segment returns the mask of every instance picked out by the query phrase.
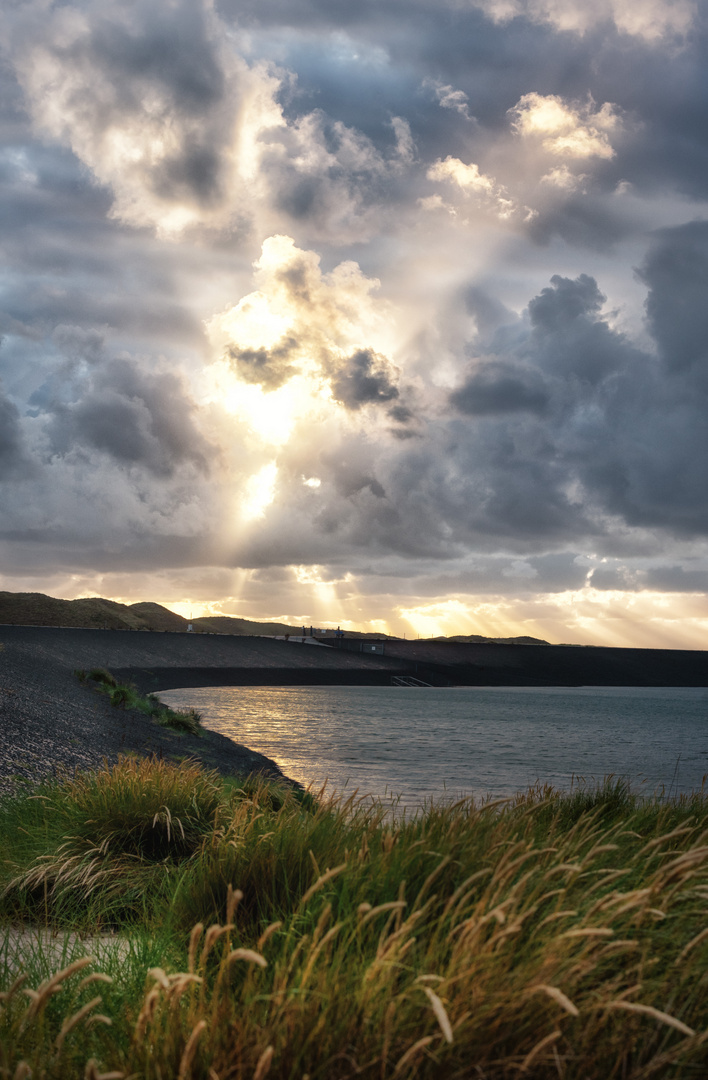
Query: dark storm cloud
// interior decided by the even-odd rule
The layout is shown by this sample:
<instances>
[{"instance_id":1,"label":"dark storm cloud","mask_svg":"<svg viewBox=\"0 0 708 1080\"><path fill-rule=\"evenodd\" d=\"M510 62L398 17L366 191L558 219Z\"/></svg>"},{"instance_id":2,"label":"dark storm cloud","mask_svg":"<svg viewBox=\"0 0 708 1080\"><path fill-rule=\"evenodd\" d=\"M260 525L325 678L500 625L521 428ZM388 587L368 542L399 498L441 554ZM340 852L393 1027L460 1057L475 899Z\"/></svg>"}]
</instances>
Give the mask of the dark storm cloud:
<instances>
[{"instance_id":1,"label":"dark storm cloud","mask_svg":"<svg viewBox=\"0 0 708 1080\"><path fill-rule=\"evenodd\" d=\"M708 568L691 565L696 560L688 560L686 565L662 565L643 568L625 564L615 565L602 565L593 570L591 577L592 587L599 590L639 591L650 590L665 593L708 593Z\"/></svg>"},{"instance_id":2,"label":"dark storm cloud","mask_svg":"<svg viewBox=\"0 0 708 1080\"><path fill-rule=\"evenodd\" d=\"M642 46L638 42L628 49L626 41L615 36L606 38L601 50L595 50L593 95L599 100L597 88L602 87L605 98L620 103L629 115L639 121L634 134L622 147L617 158L617 171L628 178L639 191L650 192L671 187L693 197L705 198L708 193L708 84L705 78L705 58L708 47L708 10L704 4L697 4L691 31L678 50Z\"/></svg>"},{"instance_id":3,"label":"dark storm cloud","mask_svg":"<svg viewBox=\"0 0 708 1080\"><path fill-rule=\"evenodd\" d=\"M0 383L0 479L6 479L17 475L22 469L25 464L22 443L19 415L17 408L5 395Z\"/></svg>"},{"instance_id":4,"label":"dark storm cloud","mask_svg":"<svg viewBox=\"0 0 708 1080\"><path fill-rule=\"evenodd\" d=\"M407 557L458 558L465 550L496 551L502 544L508 551L542 551L546 545L560 546L592 533L595 526L565 492L568 475L554 459L547 436L530 425L517 429L506 423L486 418L480 421L429 422L423 439L391 442L391 447L363 455L355 442L344 442L337 456L321 454L318 471L324 484L317 494L322 510L311 519L317 532L336 538L341 552L371 549ZM372 499L369 493L385 493L385 499ZM377 482L376 489L366 483L372 476Z\"/></svg>"},{"instance_id":5,"label":"dark storm cloud","mask_svg":"<svg viewBox=\"0 0 708 1080\"><path fill-rule=\"evenodd\" d=\"M650 290L646 305L648 324L666 367L672 371L688 373L688 369L694 369L694 374L702 383L708 376L708 238L708 222L696 221L677 228L664 230L658 234L640 273L641 280L646 283Z\"/></svg>"},{"instance_id":6,"label":"dark storm cloud","mask_svg":"<svg viewBox=\"0 0 708 1080\"><path fill-rule=\"evenodd\" d=\"M245 348L230 346L227 351L227 355L237 372L240 379L248 383L258 384L269 390L277 389L296 373L297 369L289 360L299 343L293 338L288 338L271 348Z\"/></svg>"},{"instance_id":7,"label":"dark storm cloud","mask_svg":"<svg viewBox=\"0 0 708 1080\"><path fill-rule=\"evenodd\" d=\"M470 493L469 521L484 508L480 527L521 537L587 528L594 510L615 515L630 525L665 528L679 535L705 536L708 531L708 503L705 480L708 470L708 432L705 421L708 404L708 357L705 295L708 278L708 227L703 224L664 230L657 239L640 274L650 287L647 301L648 325L657 342L660 359L640 351L601 317L603 297L594 279L584 274L573 280L558 276L528 304L529 326L524 336L499 330L492 337L498 357L473 370L466 383L451 395L451 405L470 417L471 427L456 426L456 463L474 462L475 481L462 485ZM582 507L564 494L579 482L584 492ZM519 412L516 419L504 418L513 408ZM505 358L504 341L514 342Z\"/></svg>"},{"instance_id":8,"label":"dark storm cloud","mask_svg":"<svg viewBox=\"0 0 708 1080\"><path fill-rule=\"evenodd\" d=\"M603 532L586 501L572 497L572 489L585 469L584 455L579 453L579 431L586 437L587 417L598 425L593 434L601 447L608 437L605 395L621 368L634 365L639 354L599 316L604 298L593 278L583 274L574 280L555 275L551 284L529 303L527 323L497 328L487 339L488 358L474 365L465 383L450 395L450 405L467 420L451 420L439 430L441 460L431 467L436 478L431 493L453 535L506 538L514 550L533 549L545 543L559 544ZM588 447L587 456L593 461L594 451Z\"/></svg>"},{"instance_id":9,"label":"dark storm cloud","mask_svg":"<svg viewBox=\"0 0 708 1080\"><path fill-rule=\"evenodd\" d=\"M592 318L601 308L606 298L601 293L595 281L587 275L583 274L574 280L555 275L551 280L552 287L545 287L540 294L529 303L529 311L532 323L539 331L549 333L576 327L579 320L583 320L581 324L586 329L588 325L588 317Z\"/></svg>"},{"instance_id":10,"label":"dark storm cloud","mask_svg":"<svg viewBox=\"0 0 708 1080\"><path fill-rule=\"evenodd\" d=\"M462 560L450 559L443 571L434 562L426 568L422 561L417 568L412 582L410 568L403 562L396 563L394 559L384 560L378 565L362 564L360 571L364 591L372 595L384 593L406 595L412 592L419 597L430 598L457 594L480 595L499 595L514 589L517 594L548 593L581 589L585 583L588 569L572 552L564 551L520 560L502 556L477 554Z\"/></svg>"},{"instance_id":11,"label":"dark storm cloud","mask_svg":"<svg viewBox=\"0 0 708 1080\"><path fill-rule=\"evenodd\" d=\"M537 371L497 360L475 368L461 388L450 395L450 403L462 413L476 416L517 412L543 413L547 409L550 394L542 378Z\"/></svg>"},{"instance_id":12,"label":"dark storm cloud","mask_svg":"<svg viewBox=\"0 0 708 1080\"><path fill-rule=\"evenodd\" d=\"M708 593L708 568L693 568L689 560L688 566L672 565L649 568L643 578L644 587L664 592L685 592Z\"/></svg>"},{"instance_id":13,"label":"dark storm cloud","mask_svg":"<svg viewBox=\"0 0 708 1080\"><path fill-rule=\"evenodd\" d=\"M350 410L359 410L363 405L385 403L399 397L399 390L392 380L395 376L386 358L375 353L370 349L361 349L352 354L342 365L331 383L333 396Z\"/></svg>"},{"instance_id":14,"label":"dark storm cloud","mask_svg":"<svg viewBox=\"0 0 708 1080\"><path fill-rule=\"evenodd\" d=\"M600 194L583 194L557 198L548 206L543 206L528 227L529 236L537 243L546 245L556 236L562 238L568 245L599 251L611 250L624 239L637 231L637 222L618 205L608 205L607 199ZM614 188L621 178L621 174L611 177L611 183L604 185L606 190Z\"/></svg>"},{"instance_id":15,"label":"dark storm cloud","mask_svg":"<svg viewBox=\"0 0 708 1080\"><path fill-rule=\"evenodd\" d=\"M484 418L476 421L474 431L457 422L449 427L445 448L449 460L445 469L436 468L439 486L433 496L452 536L491 548L504 540L512 550L538 550L549 543L555 546L581 536L592 535L596 528L584 507L568 496L569 471L559 457L551 432L533 418L520 422Z\"/></svg>"},{"instance_id":16,"label":"dark storm cloud","mask_svg":"<svg viewBox=\"0 0 708 1080\"><path fill-rule=\"evenodd\" d=\"M648 356L628 356L622 369L607 383L593 415L589 412L577 429L579 451L583 449L581 475L590 490L601 498L605 506L632 524L663 526L680 534L705 536L708 531L708 503L705 480L708 469L708 431L705 420L708 403L708 350L705 344L705 290L700 284L708 280L708 230L701 224L662 230L641 269L641 277L650 286L646 304L649 327L659 347L659 362Z\"/></svg>"},{"instance_id":17,"label":"dark storm cloud","mask_svg":"<svg viewBox=\"0 0 708 1080\"><path fill-rule=\"evenodd\" d=\"M496 298L478 286L470 286L464 290L463 298L466 311L474 317L478 335L485 339L489 337L498 327L508 324L513 317L511 312Z\"/></svg>"},{"instance_id":18,"label":"dark storm cloud","mask_svg":"<svg viewBox=\"0 0 708 1080\"><path fill-rule=\"evenodd\" d=\"M404 405L396 405L387 411L387 415L397 423L404 424L415 418L413 411Z\"/></svg>"},{"instance_id":19,"label":"dark storm cloud","mask_svg":"<svg viewBox=\"0 0 708 1080\"><path fill-rule=\"evenodd\" d=\"M573 377L595 385L628 361L633 351L623 336L612 331L606 321L597 316L605 300L594 279L582 273L575 281L555 274L551 279L552 286L542 290L541 294L529 303L528 310L533 331L530 343L540 367L565 379Z\"/></svg>"},{"instance_id":20,"label":"dark storm cloud","mask_svg":"<svg viewBox=\"0 0 708 1080\"><path fill-rule=\"evenodd\" d=\"M194 407L187 398L181 381L171 373L148 374L142 371L133 360L115 358L91 378L85 394L73 405L55 404L54 419L50 432L55 453L66 454L76 445L106 453L120 465L139 466L158 476L170 477L179 465L189 462L203 472L207 469L209 447L194 425Z\"/></svg>"}]
</instances>

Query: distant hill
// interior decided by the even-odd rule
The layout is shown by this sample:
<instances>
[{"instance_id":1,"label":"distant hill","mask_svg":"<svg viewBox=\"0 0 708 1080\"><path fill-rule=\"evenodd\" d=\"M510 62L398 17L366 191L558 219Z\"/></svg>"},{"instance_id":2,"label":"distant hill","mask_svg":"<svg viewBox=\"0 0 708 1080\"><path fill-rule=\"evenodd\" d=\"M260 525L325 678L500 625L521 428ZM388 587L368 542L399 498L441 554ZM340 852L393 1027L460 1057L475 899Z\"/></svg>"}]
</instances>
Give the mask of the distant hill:
<instances>
[{"instance_id":1,"label":"distant hill","mask_svg":"<svg viewBox=\"0 0 708 1080\"><path fill-rule=\"evenodd\" d=\"M22 593L0 592L0 624L104 629L145 630L160 632L186 632L190 621L158 603L144 602L126 605L102 598L89 598L73 600L58 599L39 593ZM303 625L291 626L276 622L262 622L227 616L209 616L191 620L194 632L243 636L298 636L302 633ZM546 641L532 637L490 638L478 635L460 635L451 637L438 637L430 640L463 643L486 643L548 645ZM346 637L367 640L393 639L391 635L346 630Z\"/></svg>"},{"instance_id":2,"label":"distant hill","mask_svg":"<svg viewBox=\"0 0 708 1080\"><path fill-rule=\"evenodd\" d=\"M103 598L89 598L68 601L47 596L40 593L20 593L0 592L0 624L73 627L77 628L142 629L148 628L144 619L130 607ZM167 610L154 605L167 615Z\"/></svg>"},{"instance_id":3,"label":"distant hill","mask_svg":"<svg viewBox=\"0 0 708 1080\"><path fill-rule=\"evenodd\" d=\"M193 620L194 629L204 632L241 635L282 636L286 635L301 636L303 629L303 625L288 625L276 622L258 622L235 617L221 616L209 616ZM345 630L346 637L367 640L380 640L389 639L393 636L380 633ZM313 626L315 634L319 637L326 636L321 629ZM308 635L311 624L307 623L304 628ZM332 634L333 628L327 633Z\"/></svg>"},{"instance_id":4,"label":"distant hill","mask_svg":"<svg viewBox=\"0 0 708 1080\"><path fill-rule=\"evenodd\" d=\"M22 593L0 592L0 624L106 629L147 630L162 632L187 632L190 621L194 632L225 634L243 636L269 636L298 635L302 633L302 625L292 626L276 622L261 622L226 616L211 616L189 620L157 603L147 602L125 605L101 598L91 598L72 600L59 599L39 593ZM376 636L358 634L354 636Z\"/></svg>"},{"instance_id":5,"label":"distant hill","mask_svg":"<svg viewBox=\"0 0 708 1080\"><path fill-rule=\"evenodd\" d=\"M520 636L504 638L494 637L488 637L477 635L458 635L449 637L440 637L431 639L437 641L448 641L460 643L483 643L506 644L550 645L547 641L529 636Z\"/></svg>"},{"instance_id":6,"label":"distant hill","mask_svg":"<svg viewBox=\"0 0 708 1080\"><path fill-rule=\"evenodd\" d=\"M22 593L0 592L0 624L134 630L148 630L162 632L186 632L190 621L158 603L147 602L125 605L101 598L91 598L72 600L57 599L40 593ZM277 623L263 623L230 617L208 617L191 621L195 632L269 636L301 633L301 627L291 627Z\"/></svg>"},{"instance_id":7,"label":"distant hill","mask_svg":"<svg viewBox=\"0 0 708 1080\"><path fill-rule=\"evenodd\" d=\"M207 616L193 620L194 629L204 632L248 636L256 635L269 636L279 636L287 634L298 635L302 633L302 626L294 627L275 622L261 622L226 616Z\"/></svg>"},{"instance_id":8,"label":"distant hill","mask_svg":"<svg viewBox=\"0 0 708 1080\"><path fill-rule=\"evenodd\" d=\"M140 602L129 606L125 610L144 622L146 628L155 631L186 632L190 622L176 613L156 603L150 602Z\"/></svg>"}]
</instances>

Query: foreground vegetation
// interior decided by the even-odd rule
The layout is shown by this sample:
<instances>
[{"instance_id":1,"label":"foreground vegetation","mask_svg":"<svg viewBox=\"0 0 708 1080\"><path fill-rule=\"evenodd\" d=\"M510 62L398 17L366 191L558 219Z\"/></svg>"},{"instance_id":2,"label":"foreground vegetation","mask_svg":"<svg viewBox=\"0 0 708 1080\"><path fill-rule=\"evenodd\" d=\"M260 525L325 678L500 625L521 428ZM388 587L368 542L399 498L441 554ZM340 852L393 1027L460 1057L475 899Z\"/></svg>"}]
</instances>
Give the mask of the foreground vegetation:
<instances>
[{"instance_id":1,"label":"foreground vegetation","mask_svg":"<svg viewBox=\"0 0 708 1080\"><path fill-rule=\"evenodd\" d=\"M0 806L1 916L9 927L23 922L52 927L66 946L60 971L52 975L46 947L14 956L10 931L0 961L0 1076L15 1078L145 1078L151 1080L297 1080L554 1077L581 1080L704 1076L708 1052L708 807L702 794L672 802L638 801L619 782L565 796L541 787L504 804L432 806L412 820L392 821L389 806L362 800L330 801L260 781L226 781L194 764L126 759L93 775L80 775ZM99 962L77 958L81 949L65 931L119 932L112 945L95 941Z\"/></svg>"}]
</instances>

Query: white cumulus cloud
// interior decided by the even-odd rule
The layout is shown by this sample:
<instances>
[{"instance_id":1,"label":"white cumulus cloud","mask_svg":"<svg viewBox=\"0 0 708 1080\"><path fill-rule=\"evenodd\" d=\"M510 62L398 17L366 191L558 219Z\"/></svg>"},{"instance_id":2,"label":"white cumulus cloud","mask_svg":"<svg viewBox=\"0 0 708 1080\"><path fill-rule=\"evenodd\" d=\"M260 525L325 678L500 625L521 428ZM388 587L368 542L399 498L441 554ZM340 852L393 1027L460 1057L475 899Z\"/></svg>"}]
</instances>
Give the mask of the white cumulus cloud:
<instances>
[{"instance_id":1,"label":"white cumulus cloud","mask_svg":"<svg viewBox=\"0 0 708 1080\"><path fill-rule=\"evenodd\" d=\"M539 139L544 149L553 155L574 158L597 157L607 159L613 158L615 152L610 141L610 134L619 128L619 119L612 104L606 103L597 109L592 101L584 105L568 104L558 95L540 95L534 91L522 96L510 112L513 128L524 139Z\"/></svg>"}]
</instances>

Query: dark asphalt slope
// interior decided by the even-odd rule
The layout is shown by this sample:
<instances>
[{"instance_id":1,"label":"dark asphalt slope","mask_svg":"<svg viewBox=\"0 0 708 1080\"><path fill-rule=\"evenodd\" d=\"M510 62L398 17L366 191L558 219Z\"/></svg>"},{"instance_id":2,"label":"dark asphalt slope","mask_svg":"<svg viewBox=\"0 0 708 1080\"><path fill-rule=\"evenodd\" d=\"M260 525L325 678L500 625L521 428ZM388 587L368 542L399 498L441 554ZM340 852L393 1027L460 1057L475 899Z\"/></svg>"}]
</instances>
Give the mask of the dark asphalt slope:
<instances>
[{"instance_id":1,"label":"dark asphalt slope","mask_svg":"<svg viewBox=\"0 0 708 1080\"><path fill-rule=\"evenodd\" d=\"M148 676L156 671L167 672L219 670L242 671L263 671L265 681L271 681L275 668L296 678L298 671L309 670L331 675L332 682L340 682L343 674L369 672L374 679L380 671L399 670L401 665L395 661L339 651L322 646L306 645L266 638L220 635L47 627L0 626L0 641L31 648L36 656L43 656L72 669L104 666L113 671L130 671Z\"/></svg>"}]
</instances>

